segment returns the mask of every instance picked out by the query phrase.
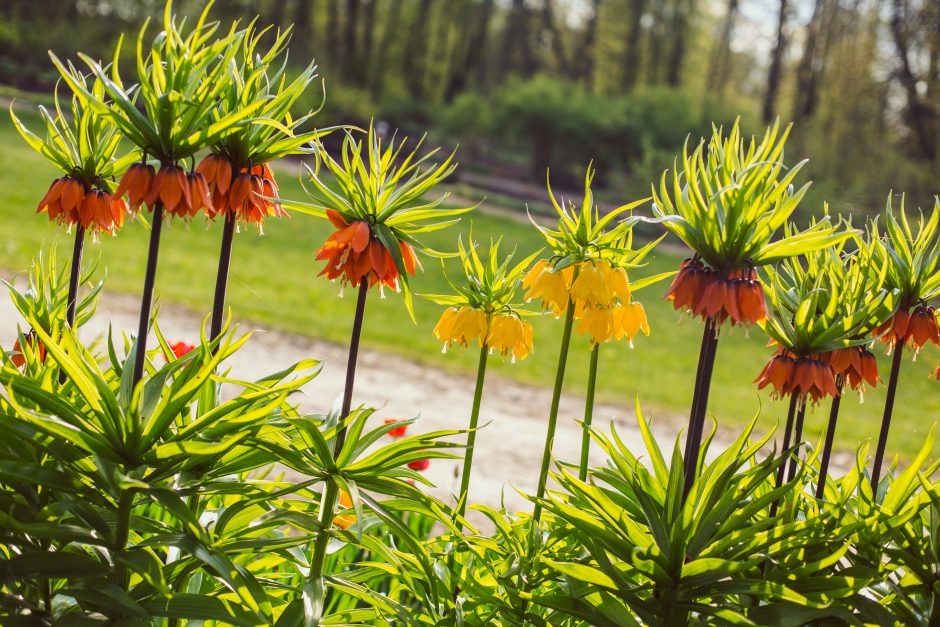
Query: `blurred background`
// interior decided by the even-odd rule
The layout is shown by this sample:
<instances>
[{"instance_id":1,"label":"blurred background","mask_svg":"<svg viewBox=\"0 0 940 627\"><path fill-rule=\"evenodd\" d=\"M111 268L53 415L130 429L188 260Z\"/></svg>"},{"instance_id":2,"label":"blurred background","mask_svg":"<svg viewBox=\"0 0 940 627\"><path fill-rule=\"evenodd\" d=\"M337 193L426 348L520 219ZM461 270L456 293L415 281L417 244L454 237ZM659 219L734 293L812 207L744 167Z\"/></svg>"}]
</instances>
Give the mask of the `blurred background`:
<instances>
[{"instance_id":1,"label":"blurred background","mask_svg":"<svg viewBox=\"0 0 940 627\"><path fill-rule=\"evenodd\" d=\"M915 204L932 204L940 171L940 3L935 0L217 0L211 13L222 21L259 15L260 23L283 27L294 24L291 61L300 66L316 59L328 93L318 123L366 123L373 117L412 135L428 132L436 144L460 145L460 181L497 199L502 195L539 201L548 165L558 186L576 186L589 159L595 159L602 186L620 201L625 195L644 195L690 134L697 139L714 124L729 124L739 115L746 130L757 130L777 117L796 124L788 161L811 157L806 176L816 183L803 209L818 214L826 199L834 212L859 213L883 209L888 190L904 190ZM50 91L57 78L45 51L70 59L78 49L94 57L110 59L120 33L129 33L121 59L131 62L138 25L162 12L163 0L3 0L0 4L0 84L28 91ZM199 13L203 0L177 0L174 7L183 14ZM320 94L313 93L307 107L319 106Z\"/></svg>"},{"instance_id":2,"label":"blurred background","mask_svg":"<svg viewBox=\"0 0 940 627\"><path fill-rule=\"evenodd\" d=\"M458 150L459 169L445 187L452 205L483 205L457 226L425 238L436 250L454 250L457 236L500 237L521 256L545 245L524 214L549 211L545 189L546 167L557 193L578 199L585 168L592 158L599 172L595 187L603 207L645 197L690 136L694 143L715 124L729 125L739 116L746 132L760 132L777 118L795 124L785 161L810 160L796 182L815 181L796 218L803 223L829 203L831 212L862 217L882 211L890 191L907 193L909 209L931 205L940 188L940 3L936 0L216 0L211 16L224 24L258 15L260 24L294 29L289 62L297 69L315 60L326 90L311 89L303 110L320 107L317 125L376 123L415 138L427 133L426 146ZM132 77L137 32L147 17L161 20L164 0L0 0L0 107L15 100L18 113L35 131L41 129L35 105L50 103L57 76L46 51L75 61L79 52L110 61L122 32L121 74ZM228 299L240 322L346 343L354 299L336 299L340 287L315 277L321 268L312 255L330 233L329 224L299 215L266 223L263 238L250 228L237 238ZM689 407L702 325L677 314L662 298L665 284L638 293L650 317L652 336L637 339L635 351L622 342L604 347L598 400L616 405L618 420L629 426L635 399L677 434ZM40 248L57 242L63 259L71 239L34 210L57 172L20 139L6 114L0 119L0 276L24 272ZM723 337L709 407L727 438L758 414L761 429L773 429L787 408L751 384L771 354L762 331L735 330ZM182 308L201 318L210 308L220 227L201 220L171 223L163 238L157 288L165 317ZM417 297L415 325L408 322L399 297L371 302L364 338L367 347L401 355L421 365L468 374L474 371L475 351L441 351L431 332L442 308ZM940 412L939 384L931 374L939 359L937 347L927 347L915 363L905 365L888 452L911 456L923 445ZM86 254L107 272L109 293L127 293L134 312L142 278L147 232L133 223ZM494 376L543 387L552 380L561 331L556 319L534 317L536 355L517 364L493 360ZM843 404L837 446L850 455L860 442L877 436L884 396L883 386ZM572 348L565 392L583 398L590 348L582 336ZM675 270L686 253L680 242L670 237L638 276ZM417 294L451 291L437 260L427 258L413 285ZM303 199L296 161L275 165L283 198ZM813 408L806 427L811 440L822 433L829 408ZM200 0L174 0L174 10L194 20L205 4ZM467 411L457 407L452 420L462 426ZM529 410L544 417L547 404ZM889 367L878 348L882 374ZM144 45L158 30L151 25Z\"/></svg>"}]
</instances>

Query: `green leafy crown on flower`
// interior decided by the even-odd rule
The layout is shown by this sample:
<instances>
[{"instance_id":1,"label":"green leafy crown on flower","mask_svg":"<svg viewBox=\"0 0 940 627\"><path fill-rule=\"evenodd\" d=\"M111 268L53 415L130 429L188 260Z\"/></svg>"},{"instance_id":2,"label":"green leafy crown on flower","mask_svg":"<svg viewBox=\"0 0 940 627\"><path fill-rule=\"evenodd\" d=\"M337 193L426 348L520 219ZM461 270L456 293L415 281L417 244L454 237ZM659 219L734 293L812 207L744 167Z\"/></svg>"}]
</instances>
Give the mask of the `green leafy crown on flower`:
<instances>
[{"instance_id":1,"label":"green leafy crown on flower","mask_svg":"<svg viewBox=\"0 0 940 627\"><path fill-rule=\"evenodd\" d=\"M794 191L793 183L805 160L788 169L783 162L784 147L790 126L781 135L778 122L766 130L760 141L753 137L747 142L742 136L738 120L726 137L720 127L713 127L712 139L706 144L702 140L690 154L688 140L683 150L681 168L675 163L671 175L664 171L658 190L653 185L654 213L664 225L681 239L706 263L716 270L729 271L770 264L783 259L832 245L851 236L848 232L840 231L825 218L803 232L793 231L778 239L773 239L796 209L809 187L809 183Z\"/></svg>"},{"instance_id":2,"label":"green leafy crown on flower","mask_svg":"<svg viewBox=\"0 0 940 627\"><path fill-rule=\"evenodd\" d=\"M30 131L16 115L11 104L10 113L14 126L27 143L66 175L85 184L103 189L111 189L106 181L122 171L139 156L134 150L118 158L122 136L118 128L108 120L98 115L77 97L72 95L67 105L63 105L58 83L54 93L54 112L39 105L40 115L45 126L45 136L41 137ZM100 80L93 80L88 87L88 79L70 65L68 69L74 81L84 86L99 100L105 101L104 87Z\"/></svg>"},{"instance_id":3,"label":"green leafy crown on flower","mask_svg":"<svg viewBox=\"0 0 940 627\"><path fill-rule=\"evenodd\" d=\"M547 188L550 200L558 217L557 227L552 229L537 223L530 215L530 220L545 240L553 254L553 265L556 270L584 261L604 259L619 267L628 267L639 262L659 241L652 242L636 260L637 252L632 250L632 227L641 219L632 215L623 217L629 212L648 201L648 197L616 208L602 215L595 203L591 186L596 171L589 164L585 177L583 198L579 208L571 200L559 202L552 190L550 180L547 176Z\"/></svg>"},{"instance_id":4,"label":"green leafy crown on flower","mask_svg":"<svg viewBox=\"0 0 940 627\"><path fill-rule=\"evenodd\" d=\"M332 157L320 141L314 142L315 167L305 165L308 177L304 188L310 201L283 201L283 207L326 219L328 211L335 212L347 223L366 222L371 233L389 253L396 267L407 309L413 317L413 301L404 259L399 243L406 244L415 250L439 257L448 256L424 245L416 236L423 233L445 229L459 221L459 216L475 208L444 207L449 194L445 193L429 200L425 197L456 169L453 152L440 162L433 161L440 149L421 154L424 137L410 151L406 150L407 138L397 142L393 136L385 147L382 139L371 124L366 139L357 139L356 129L347 129L339 158Z\"/></svg>"},{"instance_id":5,"label":"green leafy crown on flower","mask_svg":"<svg viewBox=\"0 0 940 627\"><path fill-rule=\"evenodd\" d=\"M889 288L899 290L899 307L907 309L922 301L926 302L940 294L940 239L937 235L940 222L940 198L935 199L935 205L926 217L922 211L913 227L907 216L903 196L898 214L893 211L890 194L886 203L884 235L880 231L877 220L873 221L870 228L873 245L873 256L888 268L886 284Z\"/></svg>"},{"instance_id":6,"label":"green leafy crown on flower","mask_svg":"<svg viewBox=\"0 0 940 627\"><path fill-rule=\"evenodd\" d=\"M290 28L277 32L271 46L263 53L259 51L261 39L271 31L270 27L257 30L252 21L241 41L241 52L238 59L238 71L234 75L233 88L224 92L218 106L212 113L213 120L217 122L226 119L252 103L261 102L253 123L236 127L211 147L214 153L225 155L235 166L242 167L267 163L296 151L336 129L304 129L320 109L310 110L295 118L291 111L317 77L317 64L313 61L289 83L286 74L288 44L290 39Z\"/></svg>"},{"instance_id":7,"label":"green leafy crown on flower","mask_svg":"<svg viewBox=\"0 0 940 627\"><path fill-rule=\"evenodd\" d=\"M856 237L857 249L851 252L844 251L844 242L828 248L785 260L779 267L765 269L766 283L771 303L770 314L763 328L780 345L799 355L811 355L869 343L871 332L891 316L897 306L899 291L886 286L888 264L878 261L873 253L874 240Z\"/></svg>"},{"instance_id":8,"label":"green leafy crown on flower","mask_svg":"<svg viewBox=\"0 0 940 627\"><path fill-rule=\"evenodd\" d=\"M445 271L445 278L456 294L444 295L429 294L424 297L438 304L453 307L468 307L482 310L488 313L528 313L518 304L513 302L522 277L541 252L537 251L517 263L513 264L515 250L500 258L499 247L502 239L491 240L485 259L478 254L478 245L470 234L469 246L464 245L462 239L458 239L458 252L464 281L456 283L452 281Z\"/></svg>"},{"instance_id":9,"label":"green leafy crown on flower","mask_svg":"<svg viewBox=\"0 0 940 627\"><path fill-rule=\"evenodd\" d=\"M79 55L104 87L105 100L87 89L55 55L50 53L53 61L65 81L89 108L108 118L139 148L162 163L176 163L218 142L235 128L246 124L259 112L265 100L245 102L236 110L215 118L218 103L227 99L235 89L236 60L243 47L244 30L239 31L235 22L225 35L213 41L220 24L206 21L212 2L208 3L189 33L184 35L185 20L176 21L172 12L172 2L166 2L162 29L149 43L145 41L149 20L141 27L136 47L136 85L125 86L118 70L121 42L119 41L110 70L84 54Z\"/></svg>"}]
</instances>

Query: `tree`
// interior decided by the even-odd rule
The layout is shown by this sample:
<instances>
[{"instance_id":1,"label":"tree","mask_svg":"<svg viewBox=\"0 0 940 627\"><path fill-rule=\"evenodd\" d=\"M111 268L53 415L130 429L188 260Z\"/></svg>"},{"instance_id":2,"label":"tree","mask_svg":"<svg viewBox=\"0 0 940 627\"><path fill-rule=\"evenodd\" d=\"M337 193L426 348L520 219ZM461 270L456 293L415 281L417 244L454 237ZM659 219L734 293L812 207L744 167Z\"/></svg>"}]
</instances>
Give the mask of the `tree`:
<instances>
[{"instance_id":1,"label":"tree","mask_svg":"<svg viewBox=\"0 0 940 627\"><path fill-rule=\"evenodd\" d=\"M647 0L629 0L630 7L627 39L625 44L622 83L625 91L631 91L638 81L640 73L640 45L642 33L642 23L646 8Z\"/></svg>"},{"instance_id":2,"label":"tree","mask_svg":"<svg viewBox=\"0 0 940 627\"><path fill-rule=\"evenodd\" d=\"M940 7L929 0L925 0L918 11L909 0L892 0L891 31L898 58L897 77L907 95L905 118L913 136L915 155L931 162L937 162L940 136ZM918 56L926 58L926 68L921 72L916 71L914 59ZM920 44L915 43L919 34ZM923 83L923 89L918 88Z\"/></svg>"},{"instance_id":3,"label":"tree","mask_svg":"<svg viewBox=\"0 0 940 627\"><path fill-rule=\"evenodd\" d=\"M787 43L786 38L786 28L789 10L789 0L780 0L777 26L776 43L772 51L762 109L762 118L765 123L772 121L774 117L777 97L779 92L783 68L783 60Z\"/></svg>"},{"instance_id":4,"label":"tree","mask_svg":"<svg viewBox=\"0 0 940 627\"><path fill-rule=\"evenodd\" d=\"M729 77L732 35L738 14L739 0L728 0L727 7L718 38L712 52L709 71L709 83L716 92L722 93Z\"/></svg>"}]
</instances>

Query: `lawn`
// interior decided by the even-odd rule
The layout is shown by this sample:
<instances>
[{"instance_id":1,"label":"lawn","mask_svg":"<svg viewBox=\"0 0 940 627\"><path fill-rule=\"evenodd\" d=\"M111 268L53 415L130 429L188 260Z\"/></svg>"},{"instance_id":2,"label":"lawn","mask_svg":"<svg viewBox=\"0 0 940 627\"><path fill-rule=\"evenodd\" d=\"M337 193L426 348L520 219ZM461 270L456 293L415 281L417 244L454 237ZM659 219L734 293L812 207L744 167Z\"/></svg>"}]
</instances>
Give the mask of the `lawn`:
<instances>
[{"instance_id":1,"label":"lawn","mask_svg":"<svg viewBox=\"0 0 940 627\"><path fill-rule=\"evenodd\" d=\"M228 301L245 327L274 328L338 342L347 341L355 295L338 298L339 286L316 276L322 267L312 256L332 228L326 223L296 213L292 218L267 223L262 236L255 228L244 228L236 239ZM662 419L687 415L703 326L696 320L684 319L661 299L666 285L656 285L637 294L649 313L652 336L639 338L634 349L624 343L602 347L598 394L601 400L631 406L636 395L647 414ZM33 211L56 172L19 139L7 115L0 116L0 185L5 191L0 203L0 269L24 271L41 245L57 244L65 257L72 238ZM771 428L786 410L783 404L758 392L752 382L770 354L761 330L725 332L720 344L709 408L729 436L758 413L763 428ZM197 219L190 224L175 222L164 229L157 283L158 301L208 313L211 304L221 227ZM366 347L391 351L437 367L471 373L475 366L476 352L452 350L444 354L431 333L441 307L416 297L416 323L411 322L398 295L390 293L386 299L370 298L363 341ZM940 409L939 383L928 377L937 360L938 350L930 346L914 364L905 364L888 451L911 455L923 442ZM107 268L109 290L136 294L141 286L146 252L147 231L135 220L118 235L87 248L87 259L98 259L102 268ZM524 222L478 212L465 218L458 227L427 236L428 243L440 250L453 250L458 233L466 235L471 225L478 241L502 235L505 247L517 246L519 256L541 247L537 233ZM562 323L548 316L535 319L535 355L517 364L495 362L493 370L503 376L547 386L553 377ZM837 445L852 451L860 441L876 438L885 394L881 389L869 392L861 405L853 393L843 402ZM565 389L572 394L584 393L589 352L586 338L575 338ZM424 258L424 270L412 282L416 293L440 293L449 290L438 260ZM676 269L680 258L659 252L636 276ZM828 409L828 405L813 410L806 420L810 438L821 437ZM300 199L303 191L289 169L280 171L281 196ZM887 373L888 360L881 358L881 374ZM455 416L455 427L464 423L465 416ZM506 207L522 212L524 207Z\"/></svg>"}]
</instances>

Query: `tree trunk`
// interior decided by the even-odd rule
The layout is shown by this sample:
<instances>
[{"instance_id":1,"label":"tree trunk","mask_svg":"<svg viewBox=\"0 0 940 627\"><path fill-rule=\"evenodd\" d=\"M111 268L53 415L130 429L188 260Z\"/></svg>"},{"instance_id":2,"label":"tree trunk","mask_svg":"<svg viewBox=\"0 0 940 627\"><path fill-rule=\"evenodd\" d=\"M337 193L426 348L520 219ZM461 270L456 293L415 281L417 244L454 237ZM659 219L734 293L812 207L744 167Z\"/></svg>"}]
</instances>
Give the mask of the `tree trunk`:
<instances>
[{"instance_id":1,"label":"tree trunk","mask_svg":"<svg viewBox=\"0 0 940 627\"><path fill-rule=\"evenodd\" d=\"M915 140L917 155L931 162L936 161L938 149L937 142L936 119L940 113L933 110L918 92L918 78L914 71L910 57L911 53L907 29L910 8L906 0L892 0L891 30L899 61L897 74L907 97L907 106L905 117Z\"/></svg>"},{"instance_id":2,"label":"tree trunk","mask_svg":"<svg viewBox=\"0 0 940 627\"><path fill-rule=\"evenodd\" d=\"M477 69L482 69L484 65L480 61L486 46L486 39L493 7L493 0L483 0L475 12L475 16L472 33L462 50L462 55L451 69L444 96L446 102L452 102L455 97L465 90L470 75Z\"/></svg>"},{"instance_id":3,"label":"tree trunk","mask_svg":"<svg viewBox=\"0 0 940 627\"><path fill-rule=\"evenodd\" d=\"M363 65L363 76L367 75L368 68L373 64L372 52L374 39L374 29L376 12L379 0L367 0L364 13L363 22L362 45L362 53L361 57Z\"/></svg>"},{"instance_id":4,"label":"tree trunk","mask_svg":"<svg viewBox=\"0 0 940 627\"><path fill-rule=\"evenodd\" d=\"M775 115L776 103L779 92L782 75L783 62L786 46L786 35L785 31L789 12L789 0L780 0L778 18L776 43L773 50L762 107L762 117L765 124L771 122Z\"/></svg>"},{"instance_id":5,"label":"tree trunk","mask_svg":"<svg viewBox=\"0 0 940 627\"><path fill-rule=\"evenodd\" d=\"M298 48L303 57L302 60L305 66L311 59L314 48L313 44L314 34L314 24L312 20L314 0L296 0L293 11L295 21L294 23L293 40Z\"/></svg>"},{"instance_id":6,"label":"tree trunk","mask_svg":"<svg viewBox=\"0 0 940 627\"><path fill-rule=\"evenodd\" d=\"M529 39L529 15L524 0L512 0L512 5L508 13L500 47L499 76L501 80L516 70L525 75L531 74L534 68Z\"/></svg>"},{"instance_id":7,"label":"tree trunk","mask_svg":"<svg viewBox=\"0 0 940 627\"><path fill-rule=\"evenodd\" d=\"M728 81L731 61L731 42L735 24L737 20L739 0L728 0L726 12L717 41L713 50L708 74L709 78L709 83L715 92L722 93Z\"/></svg>"},{"instance_id":8,"label":"tree trunk","mask_svg":"<svg viewBox=\"0 0 940 627\"><path fill-rule=\"evenodd\" d=\"M652 4L652 21L648 31L648 54L646 60L646 84L651 85L658 84L661 80L663 60L663 48L666 35L664 6L662 0L654 0Z\"/></svg>"},{"instance_id":9,"label":"tree trunk","mask_svg":"<svg viewBox=\"0 0 940 627\"><path fill-rule=\"evenodd\" d=\"M811 116L815 110L818 99L817 85L818 79L817 55L822 26L823 16L826 10L827 0L816 0L812 17L807 26L806 37L803 54L797 72L797 84L796 97L793 120L797 121Z\"/></svg>"},{"instance_id":10,"label":"tree trunk","mask_svg":"<svg viewBox=\"0 0 940 627\"><path fill-rule=\"evenodd\" d=\"M370 92L374 100L380 99L384 90L384 79L386 75L386 68L390 66L389 59L392 41L398 33L402 7L404 0L389 0L388 9L379 44L377 58L378 62L370 65Z\"/></svg>"},{"instance_id":11,"label":"tree trunk","mask_svg":"<svg viewBox=\"0 0 940 627\"><path fill-rule=\"evenodd\" d=\"M339 39L341 24L339 6L339 0L327 0L327 7L326 36L328 52L328 57L333 61L332 66L339 69L342 63L342 54L340 50Z\"/></svg>"},{"instance_id":12,"label":"tree trunk","mask_svg":"<svg viewBox=\"0 0 940 627\"><path fill-rule=\"evenodd\" d=\"M631 0L630 19L627 38L624 54L624 65L622 79L622 84L625 91L632 91L638 81L640 73L640 42L642 34L642 19L646 8L647 0Z\"/></svg>"},{"instance_id":13,"label":"tree trunk","mask_svg":"<svg viewBox=\"0 0 940 627\"><path fill-rule=\"evenodd\" d=\"M424 79L425 61L427 50L426 42L427 38L427 25L433 5L433 0L420 0L408 37L405 53L406 84L412 98L419 101L424 95Z\"/></svg>"},{"instance_id":14,"label":"tree trunk","mask_svg":"<svg viewBox=\"0 0 940 627\"><path fill-rule=\"evenodd\" d=\"M357 44L357 33L359 17L360 0L345 0L344 48L344 61L345 77L352 82L358 82L359 68L359 58Z\"/></svg>"},{"instance_id":15,"label":"tree trunk","mask_svg":"<svg viewBox=\"0 0 940 627\"><path fill-rule=\"evenodd\" d=\"M543 28L547 31L550 37L552 50L560 73L564 75L569 74L567 57L565 52L563 39L560 31L555 21L553 5L551 0L543 0L542 11Z\"/></svg>"},{"instance_id":16,"label":"tree trunk","mask_svg":"<svg viewBox=\"0 0 940 627\"><path fill-rule=\"evenodd\" d=\"M668 85L675 87L680 86L682 69L686 51L686 42L688 35L688 23L693 6L693 0L675 0L673 18L669 35L672 39L672 46L669 55L666 80Z\"/></svg>"},{"instance_id":17,"label":"tree trunk","mask_svg":"<svg viewBox=\"0 0 940 627\"><path fill-rule=\"evenodd\" d=\"M590 90L593 84L593 78L597 57L597 44L598 22L601 0L591 0L591 12L586 22L583 36L579 51L574 57L575 69L575 78L581 80Z\"/></svg>"}]
</instances>

